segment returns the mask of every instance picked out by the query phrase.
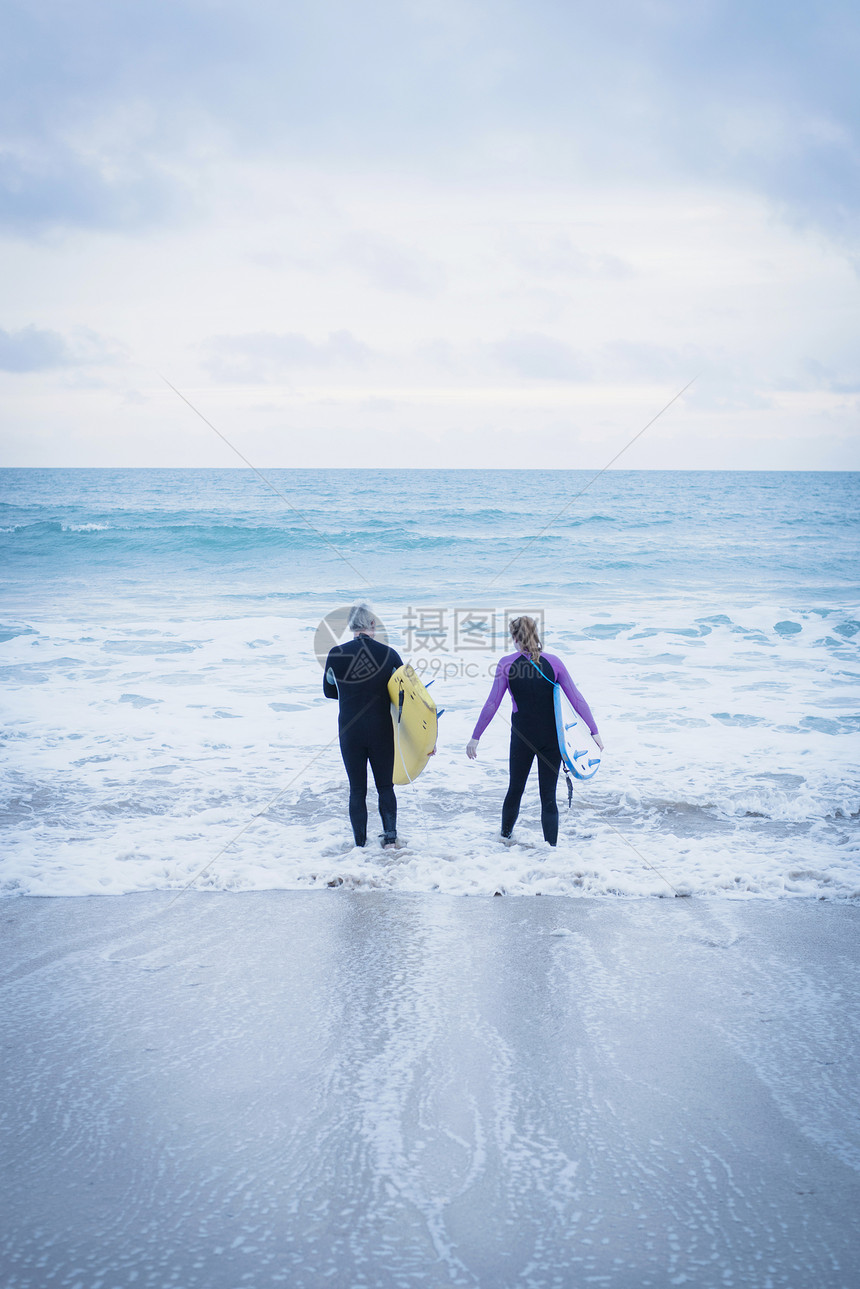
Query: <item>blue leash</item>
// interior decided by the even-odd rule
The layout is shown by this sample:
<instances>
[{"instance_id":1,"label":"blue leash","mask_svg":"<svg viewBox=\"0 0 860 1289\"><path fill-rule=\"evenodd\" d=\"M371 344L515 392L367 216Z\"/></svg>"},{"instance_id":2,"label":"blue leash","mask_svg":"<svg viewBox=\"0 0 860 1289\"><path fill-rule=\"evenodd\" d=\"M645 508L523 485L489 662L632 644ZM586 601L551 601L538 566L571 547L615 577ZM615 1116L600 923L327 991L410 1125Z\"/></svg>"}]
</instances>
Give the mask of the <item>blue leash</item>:
<instances>
[{"instance_id":1,"label":"blue leash","mask_svg":"<svg viewBox=\"0 0 860 1289\"><path fill-rule=\"evenodd\" d=\"M561 759L561 767L564 771L567 786L568 800L568 809L571 809L573 797L573 785L567 765L562 754ZM530 655L529 660L531 664L542 678L551 685L554 691L558 688L558 682L554 680L550 680ZM561 748L559 750L561 754Z\"/></svg>"}]
</instances>

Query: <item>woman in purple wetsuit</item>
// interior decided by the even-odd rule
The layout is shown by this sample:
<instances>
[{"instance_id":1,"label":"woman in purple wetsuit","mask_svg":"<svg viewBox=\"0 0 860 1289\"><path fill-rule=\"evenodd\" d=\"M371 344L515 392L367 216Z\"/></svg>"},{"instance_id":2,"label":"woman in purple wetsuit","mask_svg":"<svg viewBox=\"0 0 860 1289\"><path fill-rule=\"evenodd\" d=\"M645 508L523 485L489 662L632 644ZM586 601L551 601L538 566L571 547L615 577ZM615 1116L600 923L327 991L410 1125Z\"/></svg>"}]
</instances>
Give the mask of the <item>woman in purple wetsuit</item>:
<instances>
[{"instance_id":1,"label":"woman in purple wetsuit","mask_svg":"<svg viewBox=\"0 0 860 1289\"><path fill-rule=\"evenodd\" d=\"M554 655L543 653L534 620L524 616L511 621L510 630L517 652L502 658L497 665L494 682L466 749L469 759L476 759L479 739L495 714L506 691L510 692L512 704L509 787L502 808L501 833L503 839L509 839L518 816L521 800L533 761L537 756L543 837L552 847L557 844L558 816L556 789L561 760L557 735L552 685L557 682L588 726L601 751L603 746L593 717L587 703L574 684L563 662Z\"/></svg>"}]
</instances>

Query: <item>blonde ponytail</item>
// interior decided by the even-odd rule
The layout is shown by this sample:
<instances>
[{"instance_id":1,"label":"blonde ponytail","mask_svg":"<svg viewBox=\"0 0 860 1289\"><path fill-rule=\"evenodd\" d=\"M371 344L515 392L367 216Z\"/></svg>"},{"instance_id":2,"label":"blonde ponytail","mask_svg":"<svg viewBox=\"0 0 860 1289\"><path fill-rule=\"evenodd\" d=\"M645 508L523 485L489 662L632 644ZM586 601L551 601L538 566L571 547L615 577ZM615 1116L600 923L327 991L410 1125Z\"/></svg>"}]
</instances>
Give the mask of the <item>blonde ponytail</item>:
<instances>
[{"instance_id":1,"label":"blonde ponytail","mask_svg":"<svg viewBox=\"0 0 860 1289\"><path fill-rule=\"evenodd\" d=\"M538 636L537 625L531 617L522 616L511 620L510 625L510 631L514 642L521 651L527 653L535 664L538 663L542 648L542 644Z\"/></svg>"}]
</instances>

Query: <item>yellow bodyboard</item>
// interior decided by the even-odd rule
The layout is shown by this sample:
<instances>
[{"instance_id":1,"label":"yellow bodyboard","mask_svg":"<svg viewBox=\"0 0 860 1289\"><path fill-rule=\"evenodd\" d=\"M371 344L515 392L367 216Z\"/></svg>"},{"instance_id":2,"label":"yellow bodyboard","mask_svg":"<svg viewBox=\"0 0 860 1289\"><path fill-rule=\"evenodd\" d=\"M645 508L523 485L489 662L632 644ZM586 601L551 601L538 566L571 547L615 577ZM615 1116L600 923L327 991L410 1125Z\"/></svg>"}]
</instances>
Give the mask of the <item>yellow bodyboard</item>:
<instances>
[{"instance_id":1,"label":"yellow bodyboard","mask_svg":"<svg viewBox=\"0 0 860 1289\"><path fill-rule=\"evenodd\" d=\"M394 733L394 765L393 782L399 786L414 781L425 767L436 745L437 737L437 718L435 702L410 664L406 664L395 671L388 684Z\"/></svg>"}]
</instances>

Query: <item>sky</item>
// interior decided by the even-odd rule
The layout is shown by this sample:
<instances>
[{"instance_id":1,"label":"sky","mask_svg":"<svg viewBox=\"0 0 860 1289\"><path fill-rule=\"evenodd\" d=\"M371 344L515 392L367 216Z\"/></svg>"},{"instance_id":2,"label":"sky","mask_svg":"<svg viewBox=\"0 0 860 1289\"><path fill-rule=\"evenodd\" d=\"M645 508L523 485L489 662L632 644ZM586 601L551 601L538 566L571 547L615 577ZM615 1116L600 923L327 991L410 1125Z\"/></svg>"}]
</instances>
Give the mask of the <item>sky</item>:
<instances>
[{"instance_id":1,"label":"sky","mask_svg":"<svg viewBox=\"0 0 860 1289\"><path fill-rule=\"evenodd\" d=\"M671 405L618 459L619 468L859 470L860 352L860 10L849 0L362 0L0 0L0 464L11 466L229 466L241 463L203 417L255 466L603 468L671 401Z\"/></svg>"}]
</instances>

